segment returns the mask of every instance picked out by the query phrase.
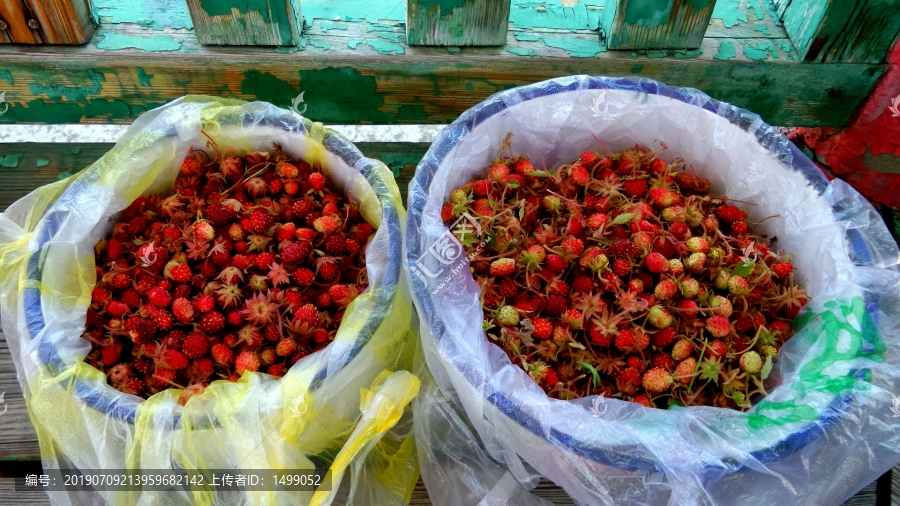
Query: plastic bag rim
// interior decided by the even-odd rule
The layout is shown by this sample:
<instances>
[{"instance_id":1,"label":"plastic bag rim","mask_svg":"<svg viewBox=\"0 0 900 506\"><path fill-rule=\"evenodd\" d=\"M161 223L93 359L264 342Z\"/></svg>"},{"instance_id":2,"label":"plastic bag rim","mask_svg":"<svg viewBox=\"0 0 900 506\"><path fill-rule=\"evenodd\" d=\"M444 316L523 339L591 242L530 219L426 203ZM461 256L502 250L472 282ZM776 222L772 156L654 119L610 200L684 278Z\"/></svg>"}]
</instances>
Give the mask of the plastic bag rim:
<instances>
[{"instance_id":1,"label":"plastic bag rim","mask_svg":"<svg viewBox=\"0 0 900 506\"><path fill-rule=\"evenodd\" d=\"M574 91L607 89L626 90L667 97L698 107L723 118L754 136L761 146L778 157L784 168L800 172L820 197L830 184L824 173L777 129L767 124L755 113L714 99L694 88L670 86L649 78L621 78L598 76L576 75L552 79L499 92L464 112L460 117L441 131L418 165L412 181L418 185L417 191L426 193L436 172L453 147L477 125L489 118L509 108L536 98ZM485 399L502 413L533 434L555 445L560 444L579 456L604 464L650 474L664 473L658 461L634 456L627 449L599 448L578 440L577 436L549 427L549 434L542 430L539 423L499 392L494 392ZM836 397L820 414L818 418L771 447L754 451L750 454L761 463L771 462L801 449L822 435L827 427L834 423L855 397L852 393ZM425 199L414 199L411 191L408 195L408 214L404 242L406 249L405 267L409 269L421 255L418 232L425 203ZM424 314L419 318L426 322L439 344L443 335L443 322L439 321L422 283L414 276L408 276L417 305ZM870 261L871 255L861 236L844 234L851 260ZM791 159L786 160L777 147L788 147ZM866 306L877 305L870 294L866 294ZM743 466L739 462L726 463L736 465L729 470L736 473ZM859 377L868 370L855 370L852 375ZM516 100L503 100L512 95Z\"/></svg>"}]
</instances>

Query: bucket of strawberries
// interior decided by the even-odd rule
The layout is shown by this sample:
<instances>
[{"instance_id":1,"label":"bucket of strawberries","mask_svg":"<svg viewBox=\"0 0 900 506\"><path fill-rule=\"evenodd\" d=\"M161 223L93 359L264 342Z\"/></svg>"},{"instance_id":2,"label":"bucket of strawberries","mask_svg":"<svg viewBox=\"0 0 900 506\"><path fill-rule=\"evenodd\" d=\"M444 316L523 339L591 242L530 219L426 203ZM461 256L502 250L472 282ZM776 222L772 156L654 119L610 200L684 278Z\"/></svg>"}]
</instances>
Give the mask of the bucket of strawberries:
<instances>
[{"instance_id":1,"label":"bucket of strawberries","mask_svg":"<svg viewBox=\"0 0 900 506\"><path fill-rule=\"evenodd\" d=\"M393 429L418 391L418 379L409 372L416 341L408 331L412 310L399 291L401 234L405 213L391 172L379 161L366 158L343 136L295 113L266 104L188 96L141 116L108 154L73 177L35 191L0 214L0 271L2 275L3 329L15 361L31 416L40 436L44 469L72 466L81 469L179 469L328 470L327 487L280 491L279 503L326 504L351 487L390 503L414 483L414 455L373 448L373 443L389 432L392 441L412 438L409 427ZM393 462L395 489L355 482L367 465L350 465L353 457L382 452L375 460ZM99 491L110 502L127 492L129 503L140 499L141 492ZM246 491L247 500L258 503L260 492ZM179 492L191 498L190 487Z\"/></svg>"},{"instance_id":2,"label":"bucket of strawberries","mask_svg":"<svg viewBox=\"0 0 900 506\"><path fill-rule=\"evenodd\" d=\"M833 503L853 494L897 462L894 386L898 375L895 345L900 314L897 247L873 207L843 181L831 181L778 131L747 111L714 100L697 90L669 87L655 81L575 76L504 91L466 112L438 136L411 181L404 253L428 366L436 379L416 403L417 437L426 485L449 488L454 502L474 504L491 496L515 497L515 504L538 504L527 492L538 474L552 479L582 504L632 503L723 504L736 501ZM437 437L430 428L444 426L455 436Z\"/></svg>"}]
</instances>

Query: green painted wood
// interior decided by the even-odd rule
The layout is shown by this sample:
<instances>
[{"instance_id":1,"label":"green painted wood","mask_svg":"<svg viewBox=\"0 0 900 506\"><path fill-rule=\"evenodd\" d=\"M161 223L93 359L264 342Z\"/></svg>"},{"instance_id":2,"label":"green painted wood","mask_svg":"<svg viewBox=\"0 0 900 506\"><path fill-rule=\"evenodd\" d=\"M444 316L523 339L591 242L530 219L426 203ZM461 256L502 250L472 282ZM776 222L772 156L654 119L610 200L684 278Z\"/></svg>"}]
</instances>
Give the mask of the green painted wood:
<instances>
[{"instance_id":1,"label":"green painted wood","mask_svg":"<svg viewBox=\"0 0 900 506\"><path fill-rule=\"evenodd\" d=\"M834 62L877 63L882 62L900 33L900 0L859 0L855 1L837 0L779 0L778 5L785 28L802 59L807 62L828 63Z\"/></svg>"},{"instance_id":2,"label":"green painted wood","mask_svg":"<svg viewBox=\"0 0 900 506\"><path fill-rule=\"evenodd\" d=\"M292 0L187 0L188 5L197 39L200 44L214 45L265 46L295 46L298 42L303 26L299 3Z\"/></svg>"},{"instance_id":3,"label":"green painted wood","mask_svg":"<svg viewBox=\"0 0 900 506\"><path fill-rule=\"evenodd\" d=\"M407 42L411 45L462 46L497 46L505 44L507 40L507 31L510 15L510 0L407 0Z\"/></svg>"},{"instance_id":4,"label":"green painted wood","mask_svg":"<svg viewBox=\"0 0 900 506\"><path fill-rule=\"evenodd\" d=\"M710 20L716 0L608 0L606 4L601 22L609 48L622 50L647 49L695 49L700 47Z\"/></svg>"}]
</instances>

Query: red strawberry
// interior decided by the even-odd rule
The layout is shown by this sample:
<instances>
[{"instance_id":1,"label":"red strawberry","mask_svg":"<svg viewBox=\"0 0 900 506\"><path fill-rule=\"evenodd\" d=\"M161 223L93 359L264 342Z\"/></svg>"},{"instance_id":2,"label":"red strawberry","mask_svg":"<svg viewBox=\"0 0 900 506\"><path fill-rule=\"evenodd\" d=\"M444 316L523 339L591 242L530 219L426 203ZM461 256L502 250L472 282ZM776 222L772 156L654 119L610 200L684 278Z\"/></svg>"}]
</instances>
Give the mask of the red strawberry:
<instances>
[{"instance_id":1,"label":"red strawberry","mask_svg":"<svg viewBox=\"0 0 900 506\"><path fill-rule=\"evenodd\" d=\"M542 318L535 318L532 322L534 329L532 334L535 338L540 339L548 339L552 336L553 332L553 327L549 320Z\"/></svg>"},{"instance_id":2,"label":"red strawberry","mask_svg":"<svg viewBox=\"0 0 900 506\"><path fill-rule=\"evenodd\" d=\"M668 270L668 262L664 256L657 252L650 252L644 260L645 265L650 272L656 273L660 273L664 272Z\"/></svg>"},{"instance_id":3,"label":"red strawberry","mask_svg":"<svg viewBox=\"0 0 900 506\"><path fill-rule=\"evenodd\" d=\"M635 343L635 337L634 333L630 330L625 329L619 331L615 339L615 346L621 351L625 352L630 351L634 347Z\"/></svg>"},{"instance_id":4,"label":"red strawberry","mask_svg":"<svg viewBox=\"0 0 900 506\"><path fill-rule=\"evenodd\" d=\"M152 341L157 330L156 325L150 320L138 317L133 317L125 320L125 329L134 343L138 345Z\"/></svg>"},{"instance_id":5,"label":"red strawberry","mask_svg":"<svg viewBox=\"0 0 900 506\"><path fill-rule=\"evenodd\" d=\"M629 197L638 197L642 196L646 193L648 186L647 179L631 179L624 182L622 188L622 193Z\"/></svg>"},{"instance_id":6,"label":"red strawberry","mask_svg":"<svg viewBox=\"0 0 900 506\"><path fill-rule=\"evenodd\" d=\"M744 219L745 213L734 205L724 205L716 208L714 211L718 218L727 223L735 222Z\"/></svg>"},{"instance_id":7,"label":"red strawberry","mask_svg":"<svg viewBox=\"0 0 900 506\"><path fill-rule=\"evenodd\" d=\"M191 269L187 265L179 264L172 267L169 271L168 277L170 277L174 282L179 283L185 283L191 280L192 276Z\"/></svg>"},{"instance_id":8,"label":"red strawberry","mask_svg":"<svg viewBox=\"0 0 900 506\"><path fill-rule=\"evenodd\" d=\"M162 356L159 362L160 366L170 369L177 370L183 369L187 367L189 362L188 361L184 354L178 351L169 349L164 351Z\"/></svg>"},{"instance_id":9,"label":"red strawberry","mask_svg":"<svg viewBox=\"0 0 900 506\"><path fill-rule=\"evenodd\" d=\"M209 334L217 332L223 328L225 324L225 318L221 313L214 311L203 314L199 323L199 329L204 332Z\"/></svg>"},{"instance_id":10,"label":"red strawberry","mask_svg":"<svg viewBox=\"0 0 900 506\"><path fill-rule=\"evenodd\" d=\"M179 298L172 302L172 312L176 319L181 323L188 323L194 318L195 312L194 308L190 302L184 298Z\"/></svg>"},{"instance_id":11,"label":"red strawberry","mask_svg":"<svg viewBox=\"0 0 900 506\"><path fill-rule=\"evenodd\" d=\"M789 262L776 262L772 267L772 271L775 276L779 278L785 278L789 276L793 271L793 265Z\"/></svg>"},{"instance_id":12,"label":"red strawberry","mask_svg":"<svg viewBox=\"0 0 900 506\"><path fill-rule=\"evenodd\" d=\"M523 176L528 176L536 170L533 164L528 160L523 159L515 163L515 172Z\"/></svg>"},{"instance_id":13,"label":"red strawberry","mask_svg":"<svg viewBox=\"0 0 900 506\"><path fill-rule=\"evenodd\" d=\"M218 343L212 346L211 351L211 355L214 362L219 365L226 366L232 363L234 359L234 354L232 350L224 344Z\"/></svg>"},{"instance_id":14,"label":"red strawberry","mask_svg":"<svg viewBox=\"0 0 900 506\"><path fill-rule=\"evenodd\" d=\"M707 319L706 322L705 328L712 336L720 338L725 337L731 332L731 327L728 318L718 315L714 315Z\"/></svg>"},{"instance_id":15,"label":"red strawberry","mask_svg":"<svg viewBox=\"0 0 900 506\"><path fill-rule=\"evenodd\" d=\"M158 328L162 330L168 330L172 328L173 324L173 319L172 314L168 311L164 309L156 309L151 312L151 319Z\"/></svg>"},{"instance_id":16,"label":"red strawberry","mask_svg":"<svg viewBox=\"0 0 900 506\"><path fill-rule=\"evenodd\" d=\"M321 191L325 188L326 184L326 179L321 173L315 172L309 175L309 182L312 186L315 191Z\"/></svg>"},{"instance_id":17,"label":"red strawberry","mask_svg":"<svg viewBox=\"0 0 900 506\"><path fill-rule=\"evenodd\" d=\"M301 268L294 271L291 276L294 282L301 287L305 287L310 285L314 282L315 276L313 272L305 268Z\"/></svg>"},{"instance_id":18,"label":"red strawberry","mask_svg":"<svg viewBox=\"0 0 900 506\"><path fill-rule=\"evenodd\" d=\"M674 359L668 355L659 353L652 356L650 362L652 367L656 367L669 371L673 370L676 366Z\"/></svg>"},{"instance_id":19,"label":"red strawberry","mask_svg":"<svg viewBox=\"0 0 900 506\"><path fill-rule=\"evenodd\" d=\"M327 235L335 232L341 228L342 224L341 219L336 216L323 216L316 219L313 224L314 228L319 232Z\"/></svg>"},{"instance_id":20,"label":"red strawberry","mask_svg":"<svg viewBox=\"0 0 900 506\"><path fill-rule=\"evenodd\" d=\"M512 258L502 258L492 261L490 268L490 274L497 277L508 276L514 272L516 267L515 262Z\"/></svg>"},{"instance_id":21,"label":"red strawberry","mask_svg":"<svg viewBox=\"0 0 900 506\"><path fill-rule=\"evenodd\" d=\"M235 361L235 367L237 375L241 375L246 371L257 371L260 365L260 359L253 351L244 351L238 355Z\"/></svg>"},{"instance_id":22,"label":"red strawberry","mask_svg":"<svg viewBox=\"0 0 900 506\"><path fill-rule=\"evenodd\" d=\"M260 208L257 208L252 210L249 216L246 229L251 233L260 234L266 232L274 223L272 216L265 210Z\"/></svg>"},{"instance_id":23,"label":"red strawberry","mask_svg":"<svg viewBox=\"0 0 900 506\"><path fill-rule=\"evenodd\" d=\"M149 301L155 306L161 308L168 307L172 301L171 295L165 290L158 287L156 287L149 290L147 296Z\"/></svg>"},{"instance_id":24,"label":"red strawberry","mask_svg":"<svg viewBox=\"0 0 900 506\"><path fill-rule=\"evenodd\" d=\"M106 308L107 313L115 317L121 317L128 313L129 309L127 304L119 301L110 301Z\"/></svg>"},{"instance_id":25,"label":"red strawberry","mask_svg":"<svg viewBox=\"0 0 900 506\"><path fill-rule=\"evenodd\" d=\"M186 336L182 346L182 353L189 358L196 358L204 355L209 349L210 343L208 337L202 334L193 332Z\"/></svg>"}]
</instances>

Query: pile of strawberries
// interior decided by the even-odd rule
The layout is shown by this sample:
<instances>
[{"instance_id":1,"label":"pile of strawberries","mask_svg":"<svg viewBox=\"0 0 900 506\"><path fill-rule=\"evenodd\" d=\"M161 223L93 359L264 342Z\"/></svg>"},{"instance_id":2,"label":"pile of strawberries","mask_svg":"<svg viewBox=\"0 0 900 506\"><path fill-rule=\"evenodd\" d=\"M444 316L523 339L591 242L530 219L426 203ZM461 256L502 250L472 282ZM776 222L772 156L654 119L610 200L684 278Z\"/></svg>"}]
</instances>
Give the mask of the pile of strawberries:
<instances>
[{"instance_id":1,"label":"pile of strawberries","mask_svg":"<svg viewBox=\"0 0 900 506\"><path fill-rule=\"evenodd\" d=\"M209 145L214 156L202 150L193 150L181 165L173 195L140 197L119 215L109 237L95 245L97 282L87 314L85 337L93 346L85 361L107 374L109 383L120 391L145 397L169 388L183 388L182 403L218 378L236 381L246 371L260 371L280 378L297 360L326 346L334 338L347 305L366 288L365 249L373 228L361 218L357 204L332 192L319 167L290 158L276 145L270 152L252 152L244 156L224 156L214 144Z\"/></svg>"},{"instance_id":2,"label":"pile of strawberries","mask_svg":"<svg viewBox=\"0 0 900 506\"><path fill-rule=\"evenodd\" d=\"M634 401L648 407L706 405L745 410L766 391L763 386L779 348L792 334L790 323L809 298L793 280L791 258L773 250L768 240L753 235L746 213L726 198L710 195L710 181L698 176L679 159L670 163L640 146L617 153L584 152L571 163L538 170L526 156L500 155L484 172L486 176L452 191L441 212L445 224L460 223L453 232L472 258L471 269L482 290L485 332L551 396L566 400L594 394ZM476 227L466 224L470 219L479 222L481 237L475 237Z\"/></svg>"}]
</instances>

